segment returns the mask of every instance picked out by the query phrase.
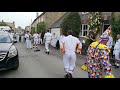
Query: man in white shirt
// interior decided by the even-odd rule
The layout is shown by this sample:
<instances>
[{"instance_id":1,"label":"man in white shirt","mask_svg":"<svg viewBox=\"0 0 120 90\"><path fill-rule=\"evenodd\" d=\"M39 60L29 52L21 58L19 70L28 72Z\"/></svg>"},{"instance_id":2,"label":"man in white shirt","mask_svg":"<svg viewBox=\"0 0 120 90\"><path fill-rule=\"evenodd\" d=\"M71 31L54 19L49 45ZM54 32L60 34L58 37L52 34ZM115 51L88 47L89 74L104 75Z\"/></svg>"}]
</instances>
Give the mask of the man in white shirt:
<instances>
[{"instance_id":1,"label":"man in white shirt","mask_svg":"<svg viewBox=\"0 0 120 90\"><path fill-rule=\"evenodd\" d=\"M49 31L48 29L46 34L45 32L44 39L45 41L45 45L46 53L50 54L48 53L50 53L49 46L51 42L52 38L52 35Z\"/></svg>"},{"instance_id":2,"label":"man in white shirt","mask_svg":"<svg viewBox=\"0 0 120 90\"><path fill-rule=\"evenodd\" d=\"M53 33L52 40L51 41L51 45L55 48L56 47L57 37L55 33Z\"/></svg>"},{"instance_id":3,"label":"man in white shirt","mask_svg":"<svg viewBox=\"0 0 120 90\"><path fill-rule=\"evenodd\" d=\"M111 51L109 56L110 58L110 60L113 56L113 49L112 51L113 39L111 35L110 34L109 39L106 45L107 47L108 45L108 47Z\"/></svg>"},{"instance_id":4,"label":"man in white shirt","mask_svg":"<svg viewBox=\"0 0 120 90\"><path fill-rule=\"evenodd\" d=\"M62 33L59 39L59 45L61 48L61 44L65 37Z\"/></svg>"},{"instance_id":5,"label":"man in white shirt","mask_svg":"<svg viewBox=\"0 0 120 90\"><path fill-rule=\"evenodd\" d=\"M64 65L64 69L66 73L65 78L72 78L72 74L74 70L76 61L76 53L74 52L80 53L82 48L82 44L79 39L73 36L72 35L72 31L68 31L67 35L68 33L68 36L63 39L65 40L63 40L61 45L60 50L64 55L63 60Z\"/></svg>"},{"instance_id":6,"label":"man in white shirt","mask_svg":"<svg viewBox=\"0 0 120 90\"><path fill-rule=\"evenodd\" d=\"M120 64L120 34L117 35L118 40L117 40L115 45L114 48L115 60L115 66L114 64L115 68L119 68Z\"/></svg>"},{"instance_id":7,"label":"man in white shirt","mask_svg":"<svg viewBox=\"0 0 120 90\"><path fill-rule=\"evenodd\" d=\"M40 38L41 40L40 36L41 38L41 33L38 33L38 43L39 45L41 41Z\"/></svg>"},{"instance_id":8,"label":"man in white shirt","mask_svg":"<svg viewBox=\"0 0 120 90\"><path fill-rule=\"evenodd\" d=\"M109 39L106 45L111 49L113 44L113 38L110 36L109 35Z\"/></svg>"},{"instance_id":9,"label":"man in white shirt","mask_svg":"<svg viewBox=\"0 0 120 90\"><path fill-rule=\"evenodd\" d=\"M33 36L34 40L34 41L33 45L34 43L33 48L35 47L37 50L38 45L38 41L39 37L38 33L35 32Z\"/></svg>"},{"instance_id":10,"label":"man in white shirt","mask_svg":"<svg viewBox=\"0 0 120 90\"><path fill-rule=\"evenodd\" d=\"M26 43L27 49L30 48L32 49L31 42L31 38L30 40L31 35L28 30L26 34L25 33Z\"/></svg>"}]
</instances>

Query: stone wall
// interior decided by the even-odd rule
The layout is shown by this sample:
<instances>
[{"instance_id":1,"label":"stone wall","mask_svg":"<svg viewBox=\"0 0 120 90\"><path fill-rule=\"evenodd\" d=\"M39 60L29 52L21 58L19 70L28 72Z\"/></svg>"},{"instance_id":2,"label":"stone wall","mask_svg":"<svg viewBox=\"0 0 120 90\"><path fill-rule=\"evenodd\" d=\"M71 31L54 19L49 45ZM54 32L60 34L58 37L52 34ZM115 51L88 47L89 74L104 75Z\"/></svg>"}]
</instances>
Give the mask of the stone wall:
<instances>
[{"instance_id":1,"label":"stone wall","mask_svg":"<svg viewBox=\"0 0 120 90\"><path fill-rule=\"evenodd\" d=\"M45 15L45 19L46 29L50 28L51 25L56 22L59 18L63 16L66 12L46 12Z\"/></svg>"},{"instance_id":2,"label":"stone wall","mask_svg":"<svg viewBox=\"0 0 120 90\"><path fill-rule=\"evenodd\" d=\"M82 14L82 12L79 12L79 13L81 17L81 23L84 24L88 24L89 18L91 14L90 13L86 14ZM103 12L101 13L104 19L109 20L111 17L112 12ZM116 14L118 14L117 12ZM120 13L119 12L119 14L120 14Z\"/></svg>"}]
</instances>

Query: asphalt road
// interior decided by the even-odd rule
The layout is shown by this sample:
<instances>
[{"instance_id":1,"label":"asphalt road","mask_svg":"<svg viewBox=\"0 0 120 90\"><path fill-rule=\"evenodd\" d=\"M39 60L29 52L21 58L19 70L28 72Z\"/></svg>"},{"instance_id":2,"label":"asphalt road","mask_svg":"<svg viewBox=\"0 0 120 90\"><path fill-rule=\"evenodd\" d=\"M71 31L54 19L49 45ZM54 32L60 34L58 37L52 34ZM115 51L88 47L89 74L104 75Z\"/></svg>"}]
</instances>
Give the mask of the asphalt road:
<instances>
[{"instance_id":1,"label":"asphalt road","mask_svg":"<svg viewBox=\"0 0 120 90\"><path fill-rule=\"evenodd\" d=\"M20 64L18 70L9 70L0 72L0 78L64 78L65 73L64 71L62 59L62 54L57 50L51 47L50 50L50 55L48 55L45 53L45 49L43 45L40 45L40 50L42 50L38 52L34 52L33 48L31 51L31 49L27 50L25 46L25 43L16 43L16 47L18 48L19 54L19 58ZM82 64L78 63L75 65L77 65L73 74L73 77L76 78L88 78L87 72L81 70L79 66L79 65L83 65ZM77 63L80 60L82 62L84 61L79 59L78 58Z\"/></svg>"}]
</instances>

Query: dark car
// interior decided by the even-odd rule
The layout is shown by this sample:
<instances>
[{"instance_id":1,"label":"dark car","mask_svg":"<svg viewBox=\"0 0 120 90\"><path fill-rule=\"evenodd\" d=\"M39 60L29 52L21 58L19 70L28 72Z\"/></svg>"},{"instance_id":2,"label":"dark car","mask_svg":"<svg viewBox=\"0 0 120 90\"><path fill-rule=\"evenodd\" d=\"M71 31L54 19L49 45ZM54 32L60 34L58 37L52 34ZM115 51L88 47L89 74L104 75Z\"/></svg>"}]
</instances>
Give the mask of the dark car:
<instances>
[{"instance_id":1,"label":"dark car","mask_svg":"<svg viewBox=\"0 0 120 90\"><path fill-rule=\"evenodd\" d=\"M7 32L1 31L0 32L0 70L14 69L14 70L18 69L19 65L19 60L18 51L14 44L14 43L11 38L9 34Z\"/></svg>"}]
</instances>

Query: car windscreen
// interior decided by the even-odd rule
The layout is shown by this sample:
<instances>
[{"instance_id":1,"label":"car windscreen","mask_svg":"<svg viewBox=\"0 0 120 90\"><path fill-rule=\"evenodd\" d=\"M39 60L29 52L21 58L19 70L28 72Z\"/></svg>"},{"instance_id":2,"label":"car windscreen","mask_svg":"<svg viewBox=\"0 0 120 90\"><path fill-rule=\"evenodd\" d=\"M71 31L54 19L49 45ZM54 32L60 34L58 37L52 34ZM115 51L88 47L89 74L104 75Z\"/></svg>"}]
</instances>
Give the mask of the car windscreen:
<instances>
[{"instance_id":1,"label":"car windscreen","mask_svg":"<svg viewBox=\"0 0 120 90\"><path fill-rule=\"evenodd\" d=\"M11 43L12 42L9 35L6 34L4 35L1 34L0 37L0 43Z\"/></svg>"}]
</instances>

